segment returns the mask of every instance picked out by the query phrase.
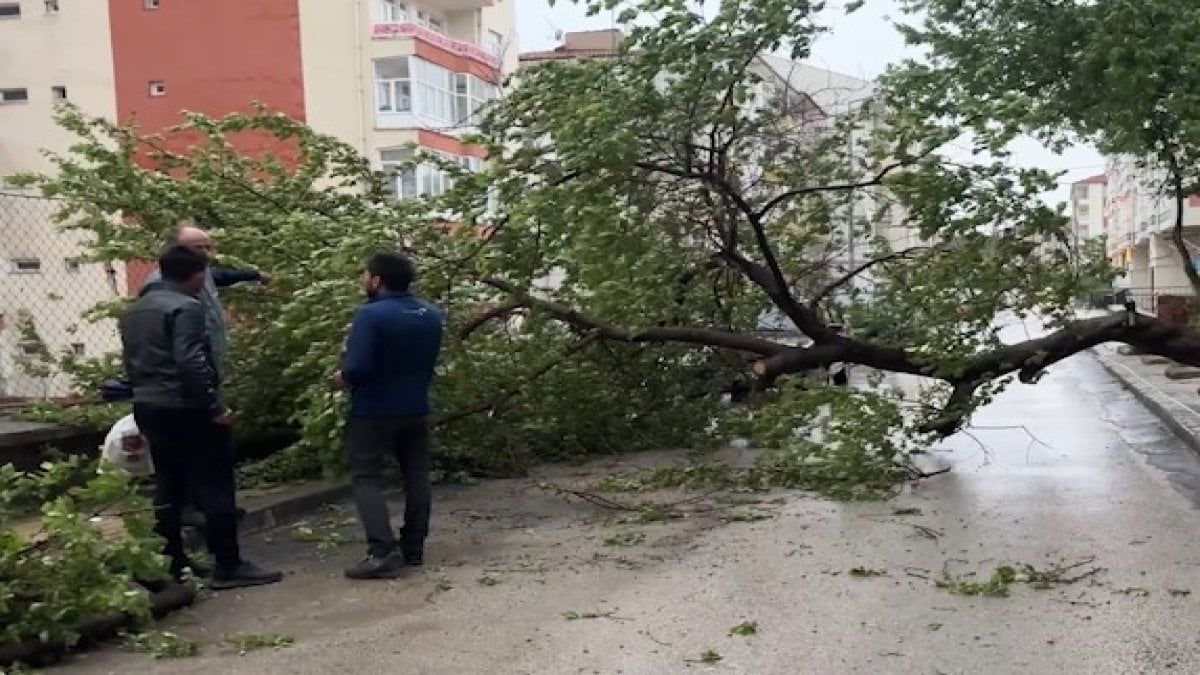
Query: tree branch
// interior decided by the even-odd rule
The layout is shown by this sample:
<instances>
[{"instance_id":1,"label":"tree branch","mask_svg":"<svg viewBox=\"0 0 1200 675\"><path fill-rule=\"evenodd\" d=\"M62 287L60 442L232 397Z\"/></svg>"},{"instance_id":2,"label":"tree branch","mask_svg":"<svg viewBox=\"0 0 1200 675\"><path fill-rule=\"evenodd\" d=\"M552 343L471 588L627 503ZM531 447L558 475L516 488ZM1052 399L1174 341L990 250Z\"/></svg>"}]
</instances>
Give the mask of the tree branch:
<instances>
[{"instance_id":1,"label":"tree branch","mask_svg":"<svg viewBox=\"0 0 1200 675\"><path fill-rule=\"evenodd\" d=\"M828 185L810 186L787 191L775 196L767 202L755 213L755 217L759 219L765 218L772 210L787 201L806 194L845 191L880 185L891 172L908 164L908 162L896 162L883 168L872 178L858 182Z\"/></svg>"},{"instance_id":2,"label":"tree branch","mask_svg":"<svg viewBox=\"0 0 1200 675\"><path fill-rule=\"evenodd\" d=\"M473 332L481 327L488 322L494 319L507 317L523 307L522 303L516 302L509 302L486 308L476 314L461 327L458 333L458 337L460 341L468 338Z\"/></svg>"},{"instance_id":3,"label":"tree branch","mask_svg":"<svg viewBox=\"0 0 1200 675\"><path fill-rule=\"evenodd\" d=\"M914 247L869 260L857 266L817 291L809 301L809 306L814 309L830 294L859 275L876 265L904 258L918 251L930 249L932 247Z\"/></svg>"},{"instance_id":4,"label":"tree branch","mask_svg":"<svg viewBox=\"0 0 1200 675\"><path fill-rule=\"evenodd\" d=\"M1186 199L1183 189L1183 178L1173 157L1169 162L1171 173L1172 190L1175 200L1176 210L1172 232L1172 241L1180 258L1180 262L1195 294L1200 295L1200 273L1192 263L1192 257L1183 234Z\"/></svg>"},{"instance_id":5,"label":"tree branch","mask_svg":"<svg viewBox=\"0 0 1200 675\"><path fill-rule=\"evenodd\" d=\"M486 278L483 282L512 296L512 300L528 308L548 314L560 321L581 330L594 331L602 338L615 341L635 343L682 343L723 348L766 356L778 354L785 350L786 346L750 335L714 329L677 326L662 326L646 328L637 330L610 324L562 304L537 298L507 281L499 278Z\"/></svg>"},{"instance_id":6,"label":"tree branch","mask_svg":"<svg viewBox=\"0 0 1200 675\"><path fill-rule=\"evenodd\" d=\"M487 412L493 412L525 391L525 386L553 370L556 367L587 348L596 342L598 337L596 333L591 333L578 340L569 347L559 356L544 363L529 374L520 385L500 392L482 404L451 414L436 421L434 426L440 429L461 419Z\"/></svg>"},{"instance_id":7,"label":"tree branch","mask_svg":"<svg viewBox=\"0 0 1200 675\"><path fill-rule=\"evenodd\" d=\"M823 367L837 361L867 366L881 370L942 379L953 384L982 382L1015 372L1022 382L1031 383L1049 366L1082 351L1107 342L1120 342L1134 346L1146 353L1158 354L1186 364L1200 366L1200 335L1152 317L1122 313L1077 322L1048 335L984 352L972 357L961 371L953 375L936 373L932 363L901 348L874 344L844 337L808 348L790 348L757 362L752 369L767 385L782 375Z\"/></svg>"},{"instance_id":8,"label":"tree branch","mask_svg":"<svg viewBox=\"0 0 1200 675\"><path fill-rule=\"evenodd\" d=\"M921 431L935 434L941 437L947 437L960 430L970 412L970 402L975 392L982 383L978 381L961 381L955 385L947 401L940 412L939 416L922 426Z\"/></svg>"}]
</instances>

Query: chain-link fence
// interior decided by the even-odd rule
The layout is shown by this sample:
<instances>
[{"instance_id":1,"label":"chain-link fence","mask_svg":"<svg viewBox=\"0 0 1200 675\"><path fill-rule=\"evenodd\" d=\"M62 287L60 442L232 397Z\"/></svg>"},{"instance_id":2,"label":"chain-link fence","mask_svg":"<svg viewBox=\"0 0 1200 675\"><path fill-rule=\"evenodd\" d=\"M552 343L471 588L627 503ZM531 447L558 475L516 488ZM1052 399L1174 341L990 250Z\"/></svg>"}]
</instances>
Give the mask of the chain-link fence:
<instances>
[{"instance_id":1,"label":"chain-link fence","mask_svg":"<svg viewBox=\"0 0 1200 675\"><path fill-rule=\"evenodd\" d=\"M89 321L84 314L99 303L122 296L126 287L124 266L80 262L82 234L61 231L53 219L58 204L30 192L0 186L0 403L69 396L71 382L60 370L64 357L96 357L119 350L119 337L113 320Z\"/></svg>"}]
</instances>

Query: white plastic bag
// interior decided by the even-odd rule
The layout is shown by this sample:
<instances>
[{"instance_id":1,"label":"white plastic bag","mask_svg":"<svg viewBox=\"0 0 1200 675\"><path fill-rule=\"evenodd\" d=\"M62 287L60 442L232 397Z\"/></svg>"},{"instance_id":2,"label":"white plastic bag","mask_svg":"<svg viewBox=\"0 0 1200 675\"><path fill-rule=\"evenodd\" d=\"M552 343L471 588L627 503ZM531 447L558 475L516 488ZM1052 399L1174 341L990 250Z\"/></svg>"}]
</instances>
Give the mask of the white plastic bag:
<instances>
[{"instance_id":1,"label":"white plastic bag","mask_svg":"<svg viewBox=\"0 0 1200 675\"><path fill-rule=\"evenodd\" d=\"M117 421L107 434L102 449L104 457L115 466L132 474L141 476L152 475L154 471L149 442L140 432L136 424L134 417L131 413Z\"/></svg>"}]
</instances>

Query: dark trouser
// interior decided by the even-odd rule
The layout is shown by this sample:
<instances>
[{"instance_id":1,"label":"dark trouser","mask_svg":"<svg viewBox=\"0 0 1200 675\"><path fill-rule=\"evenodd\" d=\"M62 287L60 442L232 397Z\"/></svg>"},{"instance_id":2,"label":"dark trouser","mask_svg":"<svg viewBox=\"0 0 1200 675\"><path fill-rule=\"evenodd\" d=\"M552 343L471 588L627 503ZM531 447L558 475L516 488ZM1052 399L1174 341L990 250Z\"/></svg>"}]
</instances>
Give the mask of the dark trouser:
<instances>
[{"instance_id":1,"label":"dark trouser","mask_svg":"<svg viewBox=\"0 0 1200 675\"><path fill-rule=\"evenodd\" d=\"M165 554L169 556L174 572L186 563L181 518L184 507L194 500L205 517L205 534L207 546L218 568L231 569L241 563L238 539L235 491L235 461L230 430L213 422L207 411L195 409L170 409L139 404L134 406L134 415L139 429L149 442L155 470L156 487L154 501L157 519L156 532L166 540Z\"/></svg>"},{"instance_id":2,"label":"dark trouser","mask_svg":"<svg viewBox=\"0 0 1200 675\"><path fill-rule=\"evenodd\" d=\"M432 497L429 473L431 463L429 426L426 418L349 418L346 429L346 451L352 478L352 490L367 539L370 555L382 557L393 553L397 547L384 494L385 482L383 474L385 453L394 452L400 466L406 502L404 520L400 540L401 551L406 556L421 556L428 530Z\"/></svg>"}]
</instances>

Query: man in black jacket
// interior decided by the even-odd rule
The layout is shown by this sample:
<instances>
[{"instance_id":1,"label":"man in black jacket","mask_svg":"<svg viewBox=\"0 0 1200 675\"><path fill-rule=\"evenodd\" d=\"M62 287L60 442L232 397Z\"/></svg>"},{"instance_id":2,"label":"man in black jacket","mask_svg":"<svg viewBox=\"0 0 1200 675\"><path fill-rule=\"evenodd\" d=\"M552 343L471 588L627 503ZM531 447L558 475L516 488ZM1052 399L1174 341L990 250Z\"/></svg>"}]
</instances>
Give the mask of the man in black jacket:
<instances>
[{"instance_id":1,"label":"man in black jacket","mask_svg":"<svg viewBox=\"0 0 1200 675\"><path fill-rule=\"evenodd\" d=\"M206 282L208 260L202 253L182 245L168 249L158 260L164 283L144 293L126 312L120 322L125 370L133 388L134 415L139 429L148 440L155 467L157 532L166 540L165 550L176 578L192 565L185 553L181 530L181 510L193 495L206 518L206 544L216 563L210 586L220 589L273 583L282 579L281 573L264 570L240 558L234 478L235 462L230 433L233 413L221 402L219 378L205 324L205 311L197 297Z\"/></svg>"}]
</instances>

